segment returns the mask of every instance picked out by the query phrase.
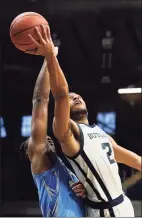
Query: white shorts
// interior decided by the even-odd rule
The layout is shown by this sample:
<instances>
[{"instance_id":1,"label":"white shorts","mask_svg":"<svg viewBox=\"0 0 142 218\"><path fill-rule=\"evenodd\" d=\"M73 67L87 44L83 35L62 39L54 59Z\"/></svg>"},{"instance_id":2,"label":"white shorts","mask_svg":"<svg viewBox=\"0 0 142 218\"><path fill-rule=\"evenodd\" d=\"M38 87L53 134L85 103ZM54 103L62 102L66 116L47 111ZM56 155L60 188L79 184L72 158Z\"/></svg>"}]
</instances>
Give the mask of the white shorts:
<instances>
[{"instance_id":1,"label":"white shorts","mask_svg":"<svg viewBox=\"0 0 142 218\"><path fill-rule=\"evenodd\" d=\"M113 207L113 212L114 210L115 217L135 217L134 213L134 209L132 204L128 197L126 196L124 196L124 201L120 204L117 206ZM100 210L94 209L87 207L87 216L92 217L98 217L102 216L100 214ZM108 209L105 209L104 212L104 216L106 217L110 217L110 214Z\"/></svg>"}]
</instances>

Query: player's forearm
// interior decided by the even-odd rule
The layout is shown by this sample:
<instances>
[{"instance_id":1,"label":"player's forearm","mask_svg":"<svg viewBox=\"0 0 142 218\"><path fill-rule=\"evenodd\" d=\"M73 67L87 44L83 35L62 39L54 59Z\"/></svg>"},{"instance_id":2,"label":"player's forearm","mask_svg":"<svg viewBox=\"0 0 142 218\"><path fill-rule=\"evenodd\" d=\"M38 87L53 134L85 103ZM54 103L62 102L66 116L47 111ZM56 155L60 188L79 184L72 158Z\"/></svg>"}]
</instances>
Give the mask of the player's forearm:
<instances>
[{"instance_id":1,"label":"player's forearm","mask_svg":"<svg viewBox=\"0 0 142 218\"><path fill-rule=\"evenodd\" d=\"M135 153L122 147L123 146L120 146L116 143L112 137L108 136L113 148L116 161L119 163L122 163L126 165L136 169L142 171L142 157L141 157Z\"/></svg>"},{"instance_id":2,"label":"player's forearm","mask_svg":"<svg viewBox=\"0 0 142 218\"><path fill-rule=\"evenodd\" d=\"M49 73L48 71L46 59L45 59L42 67L39 74L37 79L36 82L33 95L33 103L35 103L35 101L41 101L41 100L45 102L49 100L50 86L49 77Z\"/></svg>"},{"instance_id":3,"label":"player's forearm","mask_svg":"<svg viewBox=\"0 0 142 218\"><path fill-rule=\"evenodd\" d=\"M115 154L115 157L117 161L117 162L122 163L133 168L141 171L142 169L142 157L141 157L135 153L126 149L122 148L121 146L117 146L117 148L116 146L114 150Z\"/></svg>"},{"instance_id":4,"label":"player's forearm","mask_svg":"<svg viewBox=\"0 0 142 218\"><path fill-rule=\"evenodd\" d=\"M124 154L119 154L123 156L120 158L119 159L123 158L122 159L121 162L126 165L131 167L140 171L142 170L142 160L140 156L133 152L127 150L127 152L123 155Z\"/></svg>"},{"instance_id":5,"label":"player's forearm","mask_svg":"<svg viewBox=\"0 0 142 218\"><path fill-rule=\"evenodd\" d=\"M51 53L50 52L50 56L49 54L47 58L46 56L47 62L47 64L50 76L50 84L52 93L54 97L54 98L63 97L67 95L68 95L68 85L65 77L60 66L56 57L55 54Z\"/></svg>"},{"instance_id":6,"label":"player's forearm","mask_svg":"<svg viewBox=\"0 0 142 218\"><path fill-rule=\"evenodd\" d=\"M140 171L142 171L142 157L138 156L137 154L133 153L132 158L129 160L124 161L127 165L131 167Z\"/></svg>"},{"instance_id":7,"label":"player's forearm","mask_svg":"<svg viewBox=\"0 0 142 218\"><path fill-rule=\"evenodd\" d=\"M32 148L34 151L34 152L39 149L39 150L43 149L44 144L46 139L47 130L48 114L48 106L50 89L49 76L48 70L47 67L47 63L45 59L44 62L39 74L38 78L37 78L34 90L33 99L32 121L31 128L32 147Z\"/></svg>"},{"instance_id":8,"label":"player's forearm","mask_svg":"<svg viewBox=\"0 0 142 218\"><path fill-rule=\"evenodd\" d=\"M138 156L136 163L136 167L134 167L140 171L142 171L142 157Z\"/></svg>"}]
</instances>

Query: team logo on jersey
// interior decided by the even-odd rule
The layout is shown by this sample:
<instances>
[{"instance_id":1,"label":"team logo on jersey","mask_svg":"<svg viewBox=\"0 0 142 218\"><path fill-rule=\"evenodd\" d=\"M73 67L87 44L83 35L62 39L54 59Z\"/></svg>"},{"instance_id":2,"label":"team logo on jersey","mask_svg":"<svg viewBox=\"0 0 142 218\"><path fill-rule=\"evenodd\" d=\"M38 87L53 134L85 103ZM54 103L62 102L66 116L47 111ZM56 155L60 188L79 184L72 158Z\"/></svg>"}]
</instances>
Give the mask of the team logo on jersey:
<instances>
[{"instance_id":1,"label":"team logo on jersey","mask_svg":"<svg viewBox=\"0 0 142 218\"><path fill-rule=\"evenodd\" d=\"M101 133L89 133L86 135L88 135L90 139L97 138L106 138L107 136L103 133L99 134Z\"/></svg>"}]
</instances>

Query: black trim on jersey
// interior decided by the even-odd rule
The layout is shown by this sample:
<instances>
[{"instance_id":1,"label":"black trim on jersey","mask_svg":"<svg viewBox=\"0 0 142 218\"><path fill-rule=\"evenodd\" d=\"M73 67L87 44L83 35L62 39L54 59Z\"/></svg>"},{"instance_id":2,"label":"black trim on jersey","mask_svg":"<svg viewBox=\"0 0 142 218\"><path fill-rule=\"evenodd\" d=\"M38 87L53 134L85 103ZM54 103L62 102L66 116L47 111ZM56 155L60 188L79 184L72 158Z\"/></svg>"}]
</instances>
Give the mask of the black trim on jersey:
<instances>
[{"instance_id":1,"label":"black trim on jersey","mask_svg":"<svg viewBox=\"0 0 142 218\"><path fill-rule=\"evenodd\" d=\"M76 160L73 160L73 161L83 175L86 179L86 181L90 186L96 195L99 201L100 200L103 202L105 202L104 199L103 199L98 191L99 190L96 190L91 181L87 176L87 175L84 171L80 166Z\"/></svg>"},{"instance_id":2,"label":"black trim on jersey","mask_svg":"<svg viewBox=\"0 0 142 218\"><path fill-rule=\"evenodd\" d=\"M104 212L104 210L102 209L100 209L100 217L105 217Z\"/></svg>"},{"instance_id":3,"label":"black trim on jersey","mask_svg":"<svg viewBox=\"0 0 142 218\"><path fill-rule=\"evenodd\" d=\"M83 152L81 154L82 157L88 166L89 170L90 169L92 173L93 174L100 185L103 191L108 199L108 201L112 201L113 200L107 189L98 173L91 162L88 157L84 151L83 149ZM115 217L115 215L113 209L114 208L110 208L110 209L109 211L111 216L114 217Z\"/></svg>"},{"instance_id":4,"label":"black trim on jersey","mask_svg":"<svg viewBox=\"0 0 142 218\"><path fill-rule=\"evenodd\" d=\"M114 211L113 208L109 208L108 211L109 209L110 217L115 217Z\"/></svg>"},{"instance_id":5,"label":"black trim on jersey","mask_svg":"<svg viewBox=\"0 0 142 218\"><path fill-rule=\"evenodd\" d=\"M107 189L98 173L94 167L84 151L83 151L81 155L84 160L90 169L93 174L100 185L106 196L107 196L108 200L112 200L112 199Z\"/></svg>"},{"instance_id":6,"label":"black trim on jersey","mask_svg":"<svg viewBox=\"0 0 142 218\"><path fill-rule=\"evenodd\" d=\"M82 123L78 123L76 122L77 125L79 129L80 135L79 139L80 147L79 151L73 156L72 157L65 155L68 159L74 160L75 159L80 155L83 150L84 144L84 137L83 132L79 124L82 124L88 127L93 128L96 126L95 122L92 126L87 124Z\"/></svg>"},{"instance_id":7,"label":"black trim on jersey","mask_svg":"<svg viewBox=\"0 0 142 218\"><path fill-rule=\"evenodd\" d=\"M83 123L76 123L79 124L77 125L82 124L88 127L93 128L97 125L95 123L92 125L91 125Z\"/></svg>"},{"instance_id":8,"label":"black trim on jersey","mask_svg":"<svg viewBox=\"0 0 142 218\"><path fill-rule=\"evenodd\" d=\"M107 189L98 173L89 159L84 151L83 151L81 155L84 160L90 169L92 173L100 185L106 196L107 196L108 200L112 200L112 199Z\"/></svg>"},{"instance_id":9,"label":"black trim on jersey","mask_svg":"<svg viewBox=\"0 0 142 218\"><path fill-rule=\"evenodd\" d=\"M110 209L120 204L124 201L124 197L122 193L120 196L110 201L104 202L95 202L89 199L85 199L85 203L92 208L97 209Z\"/></svg>"},{"instance_id":10,"label":"black trim on jersey","mask_svg":"<svg viewBox=\"0 0 142 218\"><path fill-rule=\"evenodd\" d=\"M74 160L75 159L80 155L83 150L84 144L84 137L83 132L81 128L78 123L76 123L79 129L80 135L79 139L80 147L79 151L73 156L72 157L65 155L68 159Z\"/></svg>"}]
</instances>

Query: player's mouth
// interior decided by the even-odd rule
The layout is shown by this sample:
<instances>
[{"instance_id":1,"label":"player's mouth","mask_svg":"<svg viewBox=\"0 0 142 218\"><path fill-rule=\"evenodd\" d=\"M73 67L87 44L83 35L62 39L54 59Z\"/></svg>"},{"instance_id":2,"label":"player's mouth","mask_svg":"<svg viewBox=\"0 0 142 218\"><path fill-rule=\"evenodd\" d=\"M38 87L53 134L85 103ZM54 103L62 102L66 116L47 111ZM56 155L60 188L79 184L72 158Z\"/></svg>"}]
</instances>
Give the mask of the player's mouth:
<instances>
[{"instance_id":1,"label":"player's mouth","mask_svg":"<svg viewBox=\"0 0 142 218\"><path fill-rule=\"evenodd\" d=\"M81 104L81 101L77 100L73 103L76 105Z\"/></svg>"}]
</instances>

